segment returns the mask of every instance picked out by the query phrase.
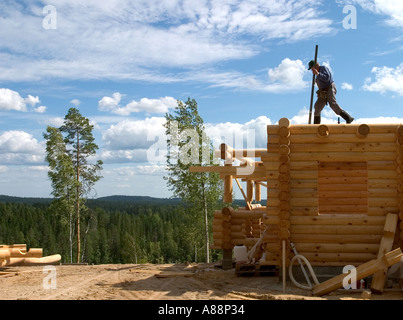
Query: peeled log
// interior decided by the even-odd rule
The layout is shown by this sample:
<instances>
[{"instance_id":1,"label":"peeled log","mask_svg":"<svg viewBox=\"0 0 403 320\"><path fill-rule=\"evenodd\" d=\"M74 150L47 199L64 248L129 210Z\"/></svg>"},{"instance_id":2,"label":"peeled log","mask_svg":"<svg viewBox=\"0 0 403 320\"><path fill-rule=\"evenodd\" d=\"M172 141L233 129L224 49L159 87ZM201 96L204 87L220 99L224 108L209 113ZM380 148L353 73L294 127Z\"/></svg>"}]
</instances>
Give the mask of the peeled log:
<instances>
[{"instance_id":1,"label":"peeled log","mask_svg":"<svg viewBox=\"0 0 403 320\"><path fill-rule=\"evenodd\" d=\"M401 249L399 248L395 250L388 253L380 258L372 260L357 267L356 270L357 281L358 281L386 268L398 263L403 255ZM332 292L343 287L343 279L349 274L342 274L317 285L313 289L313 294L317 296L322 296Z\"/></svg>"},{"instance_id":2,"label":"peeled log","mask_svg":"<svg viewBox=\"0 0 403 320\"><path fill-rule=\"evenodd\" d=\"M7 259L10 257L10 253L9 250L0 250L0 261Z\"/></svg>"},{"instance_id":3,"label":"peeled log","mask_svg":"<svg viewBox=\"0 0 403 320\"><path fill-rule=\"evenodd\" d=\"M4 260L1 264L0 262L0 266L22 266L43 265L47 265L56 264L60 263L61 257L61 255L57 254L53 255L39 258L11 258Z\"/></svg>"}]
</instances>

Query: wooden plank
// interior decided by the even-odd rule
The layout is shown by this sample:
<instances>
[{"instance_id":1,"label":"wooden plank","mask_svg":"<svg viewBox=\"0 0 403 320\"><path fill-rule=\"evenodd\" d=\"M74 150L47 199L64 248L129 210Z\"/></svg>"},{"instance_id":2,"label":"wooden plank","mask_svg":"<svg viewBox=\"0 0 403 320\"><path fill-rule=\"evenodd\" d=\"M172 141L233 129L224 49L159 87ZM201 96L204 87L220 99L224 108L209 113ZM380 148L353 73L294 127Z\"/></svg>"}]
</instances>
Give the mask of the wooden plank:
<instances>
[{"instance_id":1,"label":"wooden plank","mask_svg":"<svg viewBox=\"0 0 403 320\"><path fill-rule=\"evenodd\" d=\"M166 278L183 277L192 277L194 276L194 272L174 272L176 271L171 272L167 271L164 271L154 275L157 278Z\"/></svg>"},{"instance_id":2,"label":"wooden plank","mask_svg":"<svg viewBox=\"0 0 403 320\"><path fill-rule=\"evenodd\" d=\"M378 254L378 258L382 257L385 253L391 251L394 241L394 239L398 221L398 214L388 214L385 221L384 230L384 234L382 238ZM387 269L386 268L374 274L371 284L371 292L378 294L380 294L383 292L386 279Z\"/></svg>"},{"instance_id":3,"label":"wooden plank","mask_svg":"<svg viewBox=\"0 0 403 320\"><path fill-rule=\"evenodd\" d=\"M397 263L398 263L403 255L401 249L399 248L393 251L392 251L377 259L372 260L357 267L356 270L356 280L358 281L373 274ZM312 291L314 295L318 296L322 296L332 292L343 287L343 281L347 274L342 274L319 284L314 287Z\"/></svg>"}]
</instances>

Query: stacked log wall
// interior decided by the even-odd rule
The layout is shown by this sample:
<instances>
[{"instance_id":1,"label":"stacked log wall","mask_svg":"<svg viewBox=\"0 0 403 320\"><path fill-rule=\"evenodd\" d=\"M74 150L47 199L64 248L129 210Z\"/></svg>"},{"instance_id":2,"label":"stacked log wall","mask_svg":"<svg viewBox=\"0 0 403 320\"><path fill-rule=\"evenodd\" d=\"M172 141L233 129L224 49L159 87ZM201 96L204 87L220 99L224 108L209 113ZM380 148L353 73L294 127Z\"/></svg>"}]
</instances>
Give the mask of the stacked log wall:
<instances>
[{"instance_id":1,"label":"stacked log wall","mask_svg":"<svg viewBox=\"0 0 403 320\"><path fill-rule=\"evenodd\" d=\"M399 178L397 173L398 167L396 159L396 139L397 125L321 125L299 125L290 127L290 172L290 199L289 203L290 223L290 241L294 243L298 253L303 255L314 265L322 265L343 266L347 264L358 265L376 258L383 233L386 214L399 212L400 199L398 189ZM281 185L279 178L280 173L278 168L282 165L280 156L282 149L280 142L282 138L279 132L280 125L267 126L268 140L268 153L262 153L262 160L266 170L268 186L266 218L262 221L267 225L267 245L266 264L281 265L281 251L279 245L280 201ZM320 163L364 163L368 166L366 178L356 172L347 172L349 186L354 190L355 198L344 200L347 205L340 206L334 204L334 213L329 205L323 214L319 209L320 187L321 179L328 179L323 176L319 177ZM340 173L338 184L343 185L346 172L349 168L335 168L333 172ZM349 196L346 192L345 197Z\"/></svg>"}]
</instances>

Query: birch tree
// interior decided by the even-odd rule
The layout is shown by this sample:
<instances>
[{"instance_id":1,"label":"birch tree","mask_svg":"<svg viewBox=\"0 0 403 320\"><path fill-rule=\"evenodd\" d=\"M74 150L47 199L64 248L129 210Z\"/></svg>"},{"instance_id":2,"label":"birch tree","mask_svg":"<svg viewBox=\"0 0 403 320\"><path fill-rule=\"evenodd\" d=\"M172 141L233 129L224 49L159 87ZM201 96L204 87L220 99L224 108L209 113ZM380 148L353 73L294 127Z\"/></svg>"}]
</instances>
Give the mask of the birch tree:
<instances>
[{"instance_id":1,"label":"birch tree","mask_svg":"<svg viewBox=\"0 0 403 320\"><path fill-rule=\"evenodd\" d=\"M174 197L180 197L187 205L188 212L195 214L195 221L203 216L206 261L210 263L209 223L222 193L222 185L218 173L193 173L189 170L191 166L206 165L212 165L213 161L214 151L209 139L206 134L203 120L198 112L197 101L188 99L185 103L178 101L178 105L175 109L174 114L166 114L166 129L168 149L167 162L168 175L165 177L168 186L173 193Z\"/></svg>"}]
</instances>

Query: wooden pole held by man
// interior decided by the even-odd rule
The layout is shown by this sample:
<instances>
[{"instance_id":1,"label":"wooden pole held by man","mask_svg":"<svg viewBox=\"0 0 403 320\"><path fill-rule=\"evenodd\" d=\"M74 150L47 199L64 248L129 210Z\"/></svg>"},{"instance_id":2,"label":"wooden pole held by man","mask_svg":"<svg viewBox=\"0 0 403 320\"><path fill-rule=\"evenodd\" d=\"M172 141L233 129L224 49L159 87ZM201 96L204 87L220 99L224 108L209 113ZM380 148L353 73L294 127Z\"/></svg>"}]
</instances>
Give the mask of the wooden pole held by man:
<instances>
[{"instance_id":1,"label":"wooden pole held by man","mask_svg":"<svg viewBox=\"0 0 403 320\"><path fill-rule=\"evenodd\" d=\"M314 96L315 82L315 75L313 75L312 85L311 96L310 107L309 120L309 124L313 123L312 122L312 118L313 100ZM318 45L316 45L315 54L315 64L316 66L318 55Z\"/></svg>"}]
</instances>

